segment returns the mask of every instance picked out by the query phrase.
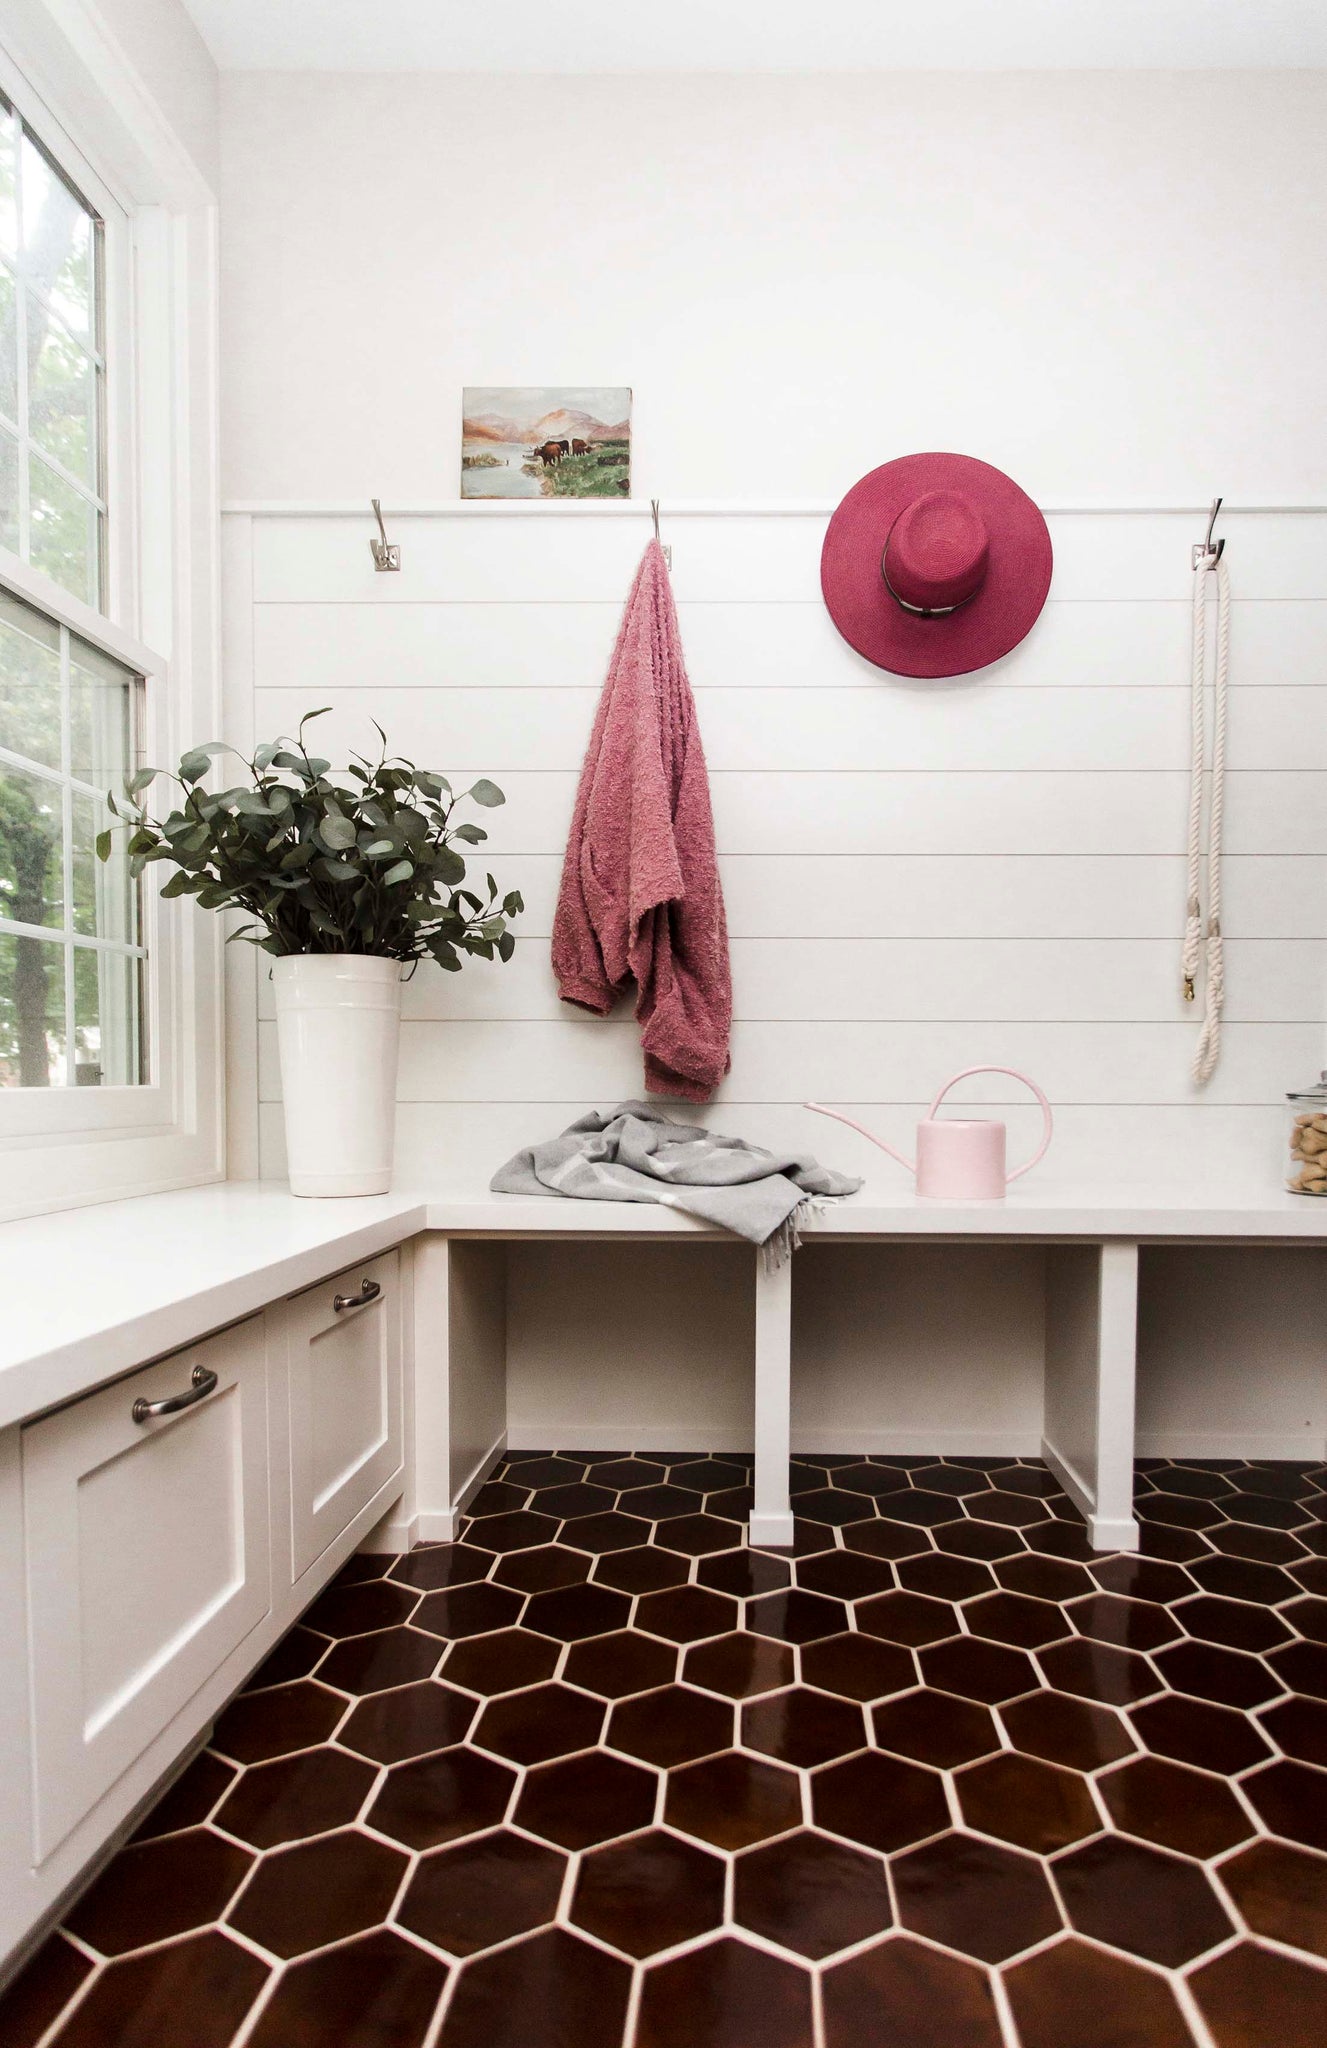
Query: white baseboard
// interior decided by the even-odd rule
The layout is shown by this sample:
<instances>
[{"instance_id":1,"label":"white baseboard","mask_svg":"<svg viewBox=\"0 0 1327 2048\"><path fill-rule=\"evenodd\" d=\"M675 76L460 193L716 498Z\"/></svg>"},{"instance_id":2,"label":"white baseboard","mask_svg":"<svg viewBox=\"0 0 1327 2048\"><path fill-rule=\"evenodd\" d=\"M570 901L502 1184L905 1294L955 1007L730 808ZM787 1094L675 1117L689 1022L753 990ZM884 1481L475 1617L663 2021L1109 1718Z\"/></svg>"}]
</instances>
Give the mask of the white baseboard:
<instances>
[{"instance_id":1,"label":"white baseboard","mask_svg":"<svg viewBox=\"0 0 1327 2048\"><path fill-rule=\"evenodd\" d=\"M840 1428L792 1430L792 1454L857 1455L994 1455L1015 1457L1039 1455L1040 1441L1038 1430L893 1430ZM748 1454L754 1449L751 1437L736 1443L730 1434L718 1435L681 1422L674 1426L642 1428L638 1425L594 1426L582 1418L528 1428L513 1427L508 1430L507 1448L512 1451L555 1450L570 1447L597 1452L643 1453L683 1450L703 1455Z\"/></svg>"},{"instance_id":2,"label":"white baseboard","mask_svg":"<svg viewBox=\"0 0 1327 2048\"><path fill-rule=\"evenodd\" d=\"M749 1540L752 1545L782 1547L791 1546L795 1539L793 1514L757 1514L753 1513L749 1518Z\"/></svg>"},{"instance_id":3,"label":"white baseboard","mask_svg":"<svg viewBox=\"0 0 1327 2048\"><path fill-rule=\"evenodd\" d=\"M1181 1459L1220 1458L1299 1461L1327 1457L1327 1445L1319 1431L1258 1433L1246 1430L1234 1432L1140 1431L1135 1451L1138 1456Z\"/></svg>"}]
</instances>

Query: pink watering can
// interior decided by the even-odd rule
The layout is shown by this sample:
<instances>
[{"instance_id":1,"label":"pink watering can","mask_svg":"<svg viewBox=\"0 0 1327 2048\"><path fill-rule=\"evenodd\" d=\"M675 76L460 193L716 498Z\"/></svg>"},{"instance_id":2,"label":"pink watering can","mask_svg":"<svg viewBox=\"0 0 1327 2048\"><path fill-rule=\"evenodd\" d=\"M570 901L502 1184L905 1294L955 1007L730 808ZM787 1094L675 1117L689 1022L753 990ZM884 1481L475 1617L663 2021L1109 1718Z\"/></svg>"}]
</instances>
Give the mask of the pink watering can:
<instances>
[{"instance_id":1,"label":"pink watering can","mask_svg":"<svg viewBox=\"0 0 1327 2048\"><path fill-rule=\"evenodd\" d=\"M851 1118L812 1101L803 1106L840 1121L861 1133L915 1175L917 1195L934 1199L971 1201L1003 1199L1008 1184L1025 1174L1044 1157L1053 1136L1053 1119L1050 1105L1043 1091L1027 1075L1003 1066L973 1066L955 1075L938 1091L924 1119L917 1127L917 1158L915 1164ZM1041 1106L1044 1130L1036 1151L1028 1161L1010 1174L1006 1169L1006 1125L991 1119L938 1119L937 1112L948 1090L965 1078L981 1073L1004 1074L1027 1085Z\"/></svg>"}]
</instances>

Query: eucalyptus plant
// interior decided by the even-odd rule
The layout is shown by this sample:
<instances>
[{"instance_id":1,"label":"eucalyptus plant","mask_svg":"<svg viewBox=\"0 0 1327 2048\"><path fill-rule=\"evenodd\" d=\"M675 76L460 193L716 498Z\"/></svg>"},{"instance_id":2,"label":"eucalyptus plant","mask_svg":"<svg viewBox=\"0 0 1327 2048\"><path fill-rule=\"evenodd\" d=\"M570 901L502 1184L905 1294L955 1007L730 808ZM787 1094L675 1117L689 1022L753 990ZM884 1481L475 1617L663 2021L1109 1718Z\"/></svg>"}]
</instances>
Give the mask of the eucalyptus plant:
<instances>
[{"instance_id":1,"label":"eucalyptus plant","mask_svg":"<svg viewBox=\"0 0 1327 2048\"><path fill-rule=\"evenodd\" d=\"M204 910L239 909L258 921L232 932L273 955L363 953L413 962L429 957L450 972L462 967L461 954L509 960L516 944L508 923L525 908L518 890L500 894L490 873L485 897L463 886L468 868L462 848L479 847L488 833L472 820L452 821L464 802L490 809L505 803L503 792L486 778L457 793L445 777L402 758L387 758L386 739L376 765L358 755L334 777L329 761L307 751L304 728L324 710L301 719L298 736L259 746L248 761L249 783L209 792L203 785L216 756L238 752L219 741L186 752L175 777L183 797L163 820L148 816L145 793L163 771L145 767L126 779L122 798L108 793L108 805L120 824L98 835L97 854L109 859L113 830L126 830L130 872L137 878L153 862L173 865L162 897L193 896Z\"/></svg>"}]
</instances>

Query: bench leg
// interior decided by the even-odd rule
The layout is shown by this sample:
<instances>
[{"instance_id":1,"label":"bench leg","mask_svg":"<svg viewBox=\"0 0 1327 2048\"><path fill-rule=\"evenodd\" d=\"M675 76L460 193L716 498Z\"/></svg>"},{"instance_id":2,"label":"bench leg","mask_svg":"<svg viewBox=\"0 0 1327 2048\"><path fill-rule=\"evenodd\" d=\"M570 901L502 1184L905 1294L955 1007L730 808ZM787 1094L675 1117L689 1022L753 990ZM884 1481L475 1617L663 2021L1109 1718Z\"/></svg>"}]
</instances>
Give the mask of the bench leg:
<instances>
[{"instance_id":1,"label":"bench leg","mask_svg":"<svg viewBox=\"0 0 1327 2048\"><path fill-rule=\"evenodd\" d=\"M1047 1251L1045 1413L1042 1455L1086 1516L1093 1548L1106 1551L1138 1549L1139 1535L1132 1502L1133 1478L1138 1247L1133 1242L1109 1242L1098 1245L1054 1246Z\"/></svg>"},{"instance_id":2,"label":"bench leg","mask_svg":"<svg viewBox=\"0 0 1327 2048\"><path fill-rule=\"evenodd\" d=\"M793 1540L793 1519L789 1496L791 1313L792 1260L773 1272L765 1268L762 1252L756 1252L754 1505L749 1524L750 1543L769 1546L790 1545Z\"/></svg>"}]
</instances>

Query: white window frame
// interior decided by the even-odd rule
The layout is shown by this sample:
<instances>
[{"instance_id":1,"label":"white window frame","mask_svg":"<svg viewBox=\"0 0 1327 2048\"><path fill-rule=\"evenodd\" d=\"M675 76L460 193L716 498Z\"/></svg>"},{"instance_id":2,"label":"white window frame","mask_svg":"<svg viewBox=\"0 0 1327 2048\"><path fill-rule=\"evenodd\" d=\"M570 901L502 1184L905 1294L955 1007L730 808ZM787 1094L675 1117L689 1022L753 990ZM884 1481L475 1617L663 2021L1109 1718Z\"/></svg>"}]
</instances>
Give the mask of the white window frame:
<instances>
[{"instance_id":1,"label":"white window frame","mask_svg":"<svg viewBox=\"0 0 1327 2048\"><path fill-rule=\"evenodd\" d=\"M216 212L213 194L93 9L78 0L9 0L0 34L0 86L39 141L103 218L105 272L107 575L98 612L1 548L0 577L15 594L146 679L140 765L172 766L187 747L216 736L219 694L218 496L216 462ZM221 919L201 916L190 901L161 903L149 869L142 892L140 929L149 954L143 1001L150 1070L140 1087L0 1090L0 1219L215 1180L224 1174Z\"/></svg>"}]
</instances>

